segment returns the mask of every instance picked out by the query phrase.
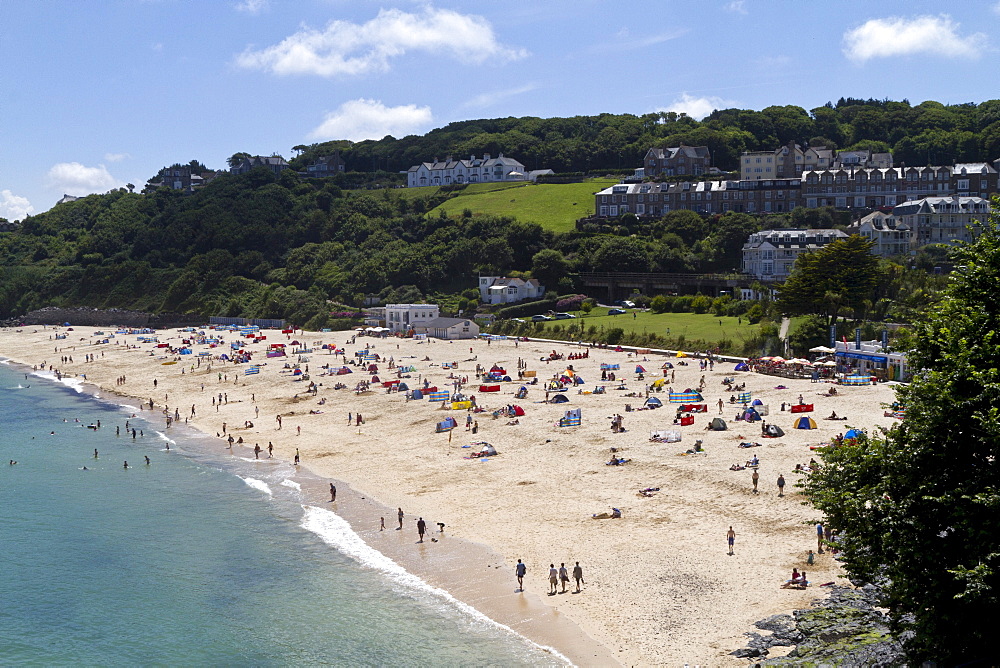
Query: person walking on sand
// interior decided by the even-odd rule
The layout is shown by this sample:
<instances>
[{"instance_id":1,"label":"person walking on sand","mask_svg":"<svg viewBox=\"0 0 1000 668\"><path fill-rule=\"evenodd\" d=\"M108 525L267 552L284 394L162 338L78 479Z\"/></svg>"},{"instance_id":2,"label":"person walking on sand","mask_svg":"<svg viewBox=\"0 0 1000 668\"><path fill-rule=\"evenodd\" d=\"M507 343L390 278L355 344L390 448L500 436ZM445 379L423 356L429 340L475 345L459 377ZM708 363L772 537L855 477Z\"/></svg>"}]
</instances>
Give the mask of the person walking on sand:
<instances>
[{"instance_id":1,"label":"person walking on sand","mask_svg":"<svg viewBox=\"0 0 1000 668\"><path fill-rule=\"evenodd\" d=\"M384 516L380 518L380 531L384 531L385 529L385 523Z\"/></svg>"},{"instance_id":2,"label":"person walking on sand","mask_svg":"<svg viewBox=\"0 0 1000 668\"><path fill-rule=\"evenodd\" d=\"M402 530L403 526L404 513L400 507L397 514L398 516L398 521L399 525L397 530Z\"/></svg>"},{"instance_id":3,"label":"person walking on sand","mask_svg":"<svg viewBox=\"0 0 1000 668\"><path fill-rule=\"evenodd\" d=\"M565 563L561 561L561 565L559 569L559 577L562 587L561 593L566 593L566 587L570 580L567 568L565 567Z\"/></svg>"},{"instance_id":4,"label":"person walking on sand","mask_svg":"<svg viewBox=\"0 0 1000 668\"><path fill-rule=\"evenodd\" d=\"M581 590L581 583L583 583L583 573L582 568L578 562L576 562L573 571L573 577L576 583L576 591L578 594Z\"/></svg>"},{"instance_id":5,"label":"person walking on sand","mask_svg":"<svg viewBox=\"0 0 1000 668\"><path fill-rule=\"evenodd\" d=\"M755 494L759 494L758 490L759 474L757 469L753 469L752 476L753 492Z\"/></svg>"},{"instance_id":6,"label":"person walking on sand","mask_svg":"<svg viewBox=\"0 0 1000 668\"><path fill-rule=\"evenodd\" d=\"M335 502L336 500L336 496L337 492L336 487L333 483L330 483L331 502Z\"/></svg>"},{"instance_id":7,"label":"person walking on sand","mask_svg":"<svg viewBox=\"0 0 1000 668\"><path fill-rule=\"evenodd\" d=\"M515 572L519 587L518 591L523 592L524 590L523 583L523 579L526 573L526 566L521 559L518 559L517 564L515 568Z\"/></svg>"},{"instance_id":8,"label":"person walking on sand","mask_svg":"<svg viewBox=\"0 0 1000 668\"><path fill-rule=\"evenodd\" d=\"M422 517L420 517L417 522L417 527L419 538L418 542L422 543L424 542L423 538L426 530L426 524Z\"/></svg>"},{"instance_id":9,"label":"person walking on sand","mask_svg":"<svg viewBox=\"0 0 1000 668\"><path fill-rule=\"evenodd\" d=\"M727 540L729 548L728 554L731 556L734 554L734 546L736 534L732 526L730 526L727 535Z\"/></svg>"},{"instance_id":10,"label":"person walking on sand","mask_svg":"<svg viewBox=\"0 0 1000 668\"><path fill-rule=\"evenodd\" d=\"M720 416L721 415L723 414L724 403L721 397L718 401L718 407Z\"/></svg>"},{"instance_id":11,"label":"person walking on sand","mask_svg":"<svg viewBox=\"0 0 1000 668\"><path fill-rule=\"evenodd\" d=\"M783 491L785 484L785 480L782 474L779 474L777 481L777 484L779 491L778 497L783 497Z\"/></svg>"},{"instance_id":12,"label":"person walking on sand","mask_svg":"<svg viewBox=\"0 0 1000 668\"><path fill-rule=\"evenodd\" d=\"M281 430L282 424L282 419L280 415L277 415L276 418L277 425L277 430Z\"/></svg>"},{"instance_id":13,"label":"person walking on sand","mask_svg":"<svg viewBox=\"0 0 1000 668\"><path fill-rule=\"evenodd\" d=\"M300 449L296 448L296 452L294 458L294 464L297 465L300 463L300 455L299 450Z\"/></svg>"},{"instance_id":14,"label":"person walking on sand","mask_svg":"<svg viewBox=\"0 0 1000 668\"><path fill-rule=\"evenodd\" d=\"M817 552L823 555L824 551L823 549L824 529L822 523L816 523L817 541Z\"/></svg>"},{"instance_id":15,"label":"person walking on sand","mask_svg":"<svg viewBox=\"0 0 1000 668\"><path fill-rule=\"evenodd\" d=\"M549 580L550 586L549 595L554 595L557 593L558 575L558 571L555 567L554 564L550 564L549 576Z\"/></svg>"}]
</instances>

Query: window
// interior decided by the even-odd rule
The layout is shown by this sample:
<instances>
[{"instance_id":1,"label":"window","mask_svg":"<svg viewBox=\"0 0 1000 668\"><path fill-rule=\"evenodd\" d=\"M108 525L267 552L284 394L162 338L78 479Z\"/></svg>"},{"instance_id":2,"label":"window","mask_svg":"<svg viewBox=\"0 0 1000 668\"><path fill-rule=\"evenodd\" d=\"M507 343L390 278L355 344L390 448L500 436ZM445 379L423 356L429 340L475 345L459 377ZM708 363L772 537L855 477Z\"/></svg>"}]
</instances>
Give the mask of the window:
<instances>
[{"instance_id":1,"label":"window","mask_svg":"<svg viewBox=\"0 0 1000 668\"><path fill-rule=\"evenodd\" d=\"M969 190L969 179L959 179L957 182L957 190Z\"/></svg>"}]
</instances>

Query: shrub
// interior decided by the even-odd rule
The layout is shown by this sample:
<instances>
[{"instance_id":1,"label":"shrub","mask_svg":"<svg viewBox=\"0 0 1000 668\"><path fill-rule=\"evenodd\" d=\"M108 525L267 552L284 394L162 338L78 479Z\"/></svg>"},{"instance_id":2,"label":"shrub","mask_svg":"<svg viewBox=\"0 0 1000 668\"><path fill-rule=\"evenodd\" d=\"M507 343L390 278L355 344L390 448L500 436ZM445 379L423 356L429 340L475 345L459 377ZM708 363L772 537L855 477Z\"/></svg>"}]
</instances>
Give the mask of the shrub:
<instances>
[{"instance_id":1,"label":"shrub","mask_svg":"<svg viewBox=\"0 0 1000 668\"><path fill-rule=\"evenodd\" d=\"M691 302L691 310L697 314L703 314L708 311L712 304L712 300L704 295L696 295Z\"/></svg>"},{"instance_id":2,"label":"shrub","mask_svg":"<svg viewBox=\"0 0 1000 668\"><path fill-rule=\"evenodd\" d=\"M586 295L578 294L559 299L556 303L556 310L562 312L576 310L580 310L581 305L585 299L587 299Z\"/></svg>"},{"instance_id":3,"label":"shrub","mask_svg":"<svg viewBox=\"0 0 1000 668\"><path fill-rule=\"evenodd\" d=\"M750 324L757 324L762 318L764 314L764 310L759 303L754 303L752 307L745 314L747 319Z\"/></svg>"},{"instance_id":4,"label":"shrub","mask_svg":"<svg viewBox=\"0 0 1000 668\"><path fill-rule=\"evenodd\" d=\"M671 311L674 312L689 312L691 308L692 297L688 296L678 296L673 299Z\"/></svg>"},{"instance_id":5,"label":"shrub","mask_svg":"<svg viewBox=\"0 0 1000 668\"><path fill-rule=\"evenodd\" d=\"M655 313L662 313L670 311L673 303L673 298L665 295L658 295L651 299L650 308Z\"/></svg>"},{"instance_id":6,"label":"shrub","mask_svg":"<svg viewBox=\"0 0 1000 668\"><path fill-rule=\"evenodd\" d=\"M622 340L624 336L624 330L621 328L610 328L605 335L605 339L608 344L615 345L619 344Z\"/></svg>"}]
</instances>

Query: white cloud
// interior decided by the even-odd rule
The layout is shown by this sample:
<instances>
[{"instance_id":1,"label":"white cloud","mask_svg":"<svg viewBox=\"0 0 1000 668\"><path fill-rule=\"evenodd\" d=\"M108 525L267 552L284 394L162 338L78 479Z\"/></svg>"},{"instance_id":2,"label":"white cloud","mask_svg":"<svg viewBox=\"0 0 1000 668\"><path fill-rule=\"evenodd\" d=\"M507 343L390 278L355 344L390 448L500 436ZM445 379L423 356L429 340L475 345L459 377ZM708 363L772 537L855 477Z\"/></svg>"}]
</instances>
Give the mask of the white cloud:
<instances>
[{"instance_id":1,"label":"white cloud","mask_svg":"<svg viewBox=\"0 0 1000 668\"><path fill-rule=\"evenodd\" d=\"M77 162L57 163L49 171L47 175L50 187L65 194L80 196L98 192L102 192L123 185L111 175L103 164L95 167L89 167Z\"/></svg>"},{"instance_id":2,"label":"white cloud","mask_svg":"<svg viewBox=\"0 0 1000 668\"><path fill-rule=\"evenodd\" d=\"M739 14L746 15L748 12L745 6L745 0L733 0L725 5L724 8L725 10L730 12Z\"/></svg>"},{"instance_id":3,"label":"white cloud","mask_svg":"<svg viewBox=\"0 0 1000 668\"><path fill-rule=\"evenodd\" d=\"M426 127L433 119L430 107L418 107L414 104L391 107L386 107L381 101L361 98L343 103L336 111L327 113L321 125L310 133L310 138L322 140L343 139L358 141L369 139L380 139L387 135L400 136L413 133Z\"/></svg>"},{"instance_id":4,"label":"white cloud","mask_svg":"<svg viewBox=\"0 0 1000 668\"><path fill-rule=\"evenodd\" d=\"M717 109L731 108L737 106L737 102L712 96L696 97L684 93L678 98L664 109L664 111L672 111L678 113L685 113L690 117L699 120L710 114Z\"/></svg>"},{"instance_id":5,"label":"white cloud","mask_svg":"<svg viewBox=\"0 0 1000 668\"><path fill-rule=\"evenodd\" d=\"M998 2L991 7L992 11L997 14L1000 14L1000 2Z\"/></svg>"},{"instance_id":6,"label":"white cloud","mask_svg":"<svg viewBox=\"0 0 1000 668\"><path fill-rule=\"evenodd\" d=\"M125 152L121 153L105 153L104 159L109 162L119 162L128 159L132 157L129 153Z\"/></svg>"},{"instance_id":7,"label":"white cloud","mask_svg":"<svg viewBox=\"0 0 1000 668\"><path fill-rule=\"evenodd\" d=\"M20 220L34 212L34 208L26 197L15 195L9 190L5 189L0 192L0 217L13 221Z\"/></svg>"},{"instance_id":8,"label":"white cloud","mask_svg":"<svg viewBox=\"0 0 1000 668\"><path fill-rule=\"evenodd\" d=\"M914 18L892 17L881 19L872 19L857 27L846 32L843 37L843 53L848 59L861 63L874 58L923 54L935 55L953 58L979 58L988 43L985 33L975 33L963 36L957 33L961 25L943 14L939 16L918 16Z\"/></svg>"},{"instance_id":9,"label":"white cloud","mask_svg":"<svg viewBox=\"0 0 1000 668\"><path fill-rule=\"evenodd\" d=\"M503 90L485 92L474 97L462 105L463 108L485 108L490 107L506 99L536 90L538 87L535 83L522 86Z\"/></svg>"},{"instance_id":10,"label":"white cloud","mask_svg":"<svg viewBox=\"0 0 1000 668\"><path fill-rule=\"evenodd\" d=\"M240 0L236 5L236 9L239 11L245 12L249 14L255 15L261 12L267 5L267 0Z\"/></svg>"},{"instance_id":11,"label":"white cloud","mask_svg":"<svg viewBox=\"0 0 1000 668\"><path fill-rule=\"evenodd\" d=\"M236 63L243 68L267 70L280 75L313 74L322 76L355 75L388 70L390 60L412 51L422 51L438 55L448 55L461 62L481 63L487 60L512 60L527 56L527 51L507 47L499 43L490 24L482 17L427 7L419 15L395 9L382 9L374 19L360 25L346 21L332 21L322 30L304 28L277 44L258 51L246 50L236 58Z\"/></svg>"}]
</instances>

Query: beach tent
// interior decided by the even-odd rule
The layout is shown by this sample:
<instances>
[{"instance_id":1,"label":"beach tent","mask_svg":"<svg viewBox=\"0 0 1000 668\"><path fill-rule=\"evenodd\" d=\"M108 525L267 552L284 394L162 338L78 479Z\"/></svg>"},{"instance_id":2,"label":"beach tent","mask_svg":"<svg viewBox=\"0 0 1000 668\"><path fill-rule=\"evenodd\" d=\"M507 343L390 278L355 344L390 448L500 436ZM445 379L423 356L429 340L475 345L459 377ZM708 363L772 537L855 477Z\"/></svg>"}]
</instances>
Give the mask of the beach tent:
<instances>
[{"instance_id":1,"label":"beach tent","mask_svg":"<svg viewBox=\"0 0 1000 668\"><path fill-rule=\"evenodd\" d=\"M423 393L418 389L414 390L413 391L411 396L413 400L418 400L423 398Z\"/></svg>"},{"instance_id":2,"label":"beach tent","mask_svg":"<svg viewBox=\"0 0 1000 668\"><path fill-rule=\"evenodd\" d=\"M643 366L639 365L636 365L635 369L635 373L639 374L640 373L645 373L646 371Z\"/></svg>"},{"instance_id":3,"label":"beach tent","mask_svg":"<svg viewBox=\"0 0 1000 668\"><path fill-rule=\"evenodd\" d=\"M678 358L683 358L687 357L687 354L685 352L681 351L677 351L676 356Z\"/></svg>"},{"instance_id":4,"label":"beach tent","mask_svg":"<svg viewBox=\"0 0 1000 668\"><path fill-rule=\"evenodd\" d=\"M646 399L645 404L648 408L653 409L662 407L662 403L660 399L656 397L650 397Z\"/></svg>"},{"instance_id":5,"label":"beach tent","mask_svg":"<svg viewBox=\"0 0 1000 668\"><path fill-rule=\"evenodd\" d=\"M574 383L578 385L581 385L585 383L584 379L581 376L577 375L574 378ZM508 378L506 378L507 381L511 380Z\"/></svg>"},{"instance_id":6,"label":"beach tent","mask_svg":"<svg viewBox=\"0 0 1000 668\"><path fill-rule=\"evenodd\" d=\"M726 431L728 428L727 424L724 419L717 417L710 422L709 429L713 431Z\"/></svg>"},{"instance_id":7,"label":"beach tent","mask_svg":"<svg viewBox=\"0 0 1000 668\"><path fill-rule=\"evenodd\" d=\"M774 424L769 424L765 429L765 436L775 438L784 436L783 430L778 426Z\"/></svg>"},{"instance_id":8,"label":"beach tent","mask_svg":"<svg viewBox=\"0 0 1000 668\"><path fill-rule=\"evenodd\" d=\"M397 388L398 391L405 391L409 390L409 389L407 384L403 382L399 382Z\"/></svg>"},{"instance_id":9,"label":"beach tent","mask_svg":"<svg viewBox=\"0 0 1000 668\"><path fill-rule=\"evenodd\" d=\"M524 409L518 405L513 405L512 408L513 415L516 417L523 416L525 415Z\"/></svg>"},{"instance_id":10,"label":"beach tent","mask_svg":"<svg viewBox=\"0 0 1000 668\"><path fill-rule=\"evenodd\" d=\"M864 435L864 432L858 429L850 429L845 433L844 438L847 439L855 439L860 437Z\"/></svg>"},{"instance_id":11,"label":"beach tent","mask_svg":"<svg viewBox=\"0 0 1000 668\"><path fill-rule=\"evenodd\" d=\"M343 366L338 369L334 372L338 375L344 375L353 373L353 372L350 368L346 366Z\"/></svg>"},{"instance_id":12,"label":"beach tent","mask_svg":"<svg viewBox=\"0 0 1000 668\"><path fill-rule=\"evenodd\" d=\"M762 419L756 410L751 407L749 407L743 411L740 417L743 420L750 422L758 421Z\"/></svg>"},{"instance_id":13,"label":"beach tent","mask_svg":"<svg viewBox=\"0 0 1000 668\"><path fill-rule=\"evenodd\" d=\"M816 429L817 427L815 420L808 416L801 416L796 422L794 428L799 429Z\"/></svg>"},{"instance_id":14,"label":"beach tent","mask_svg":"<svg viewBox=\"0 0 1000 668\"><path fill-rule=\"evenodd\" d=\"M437 423L436 432L438 433L451 430L457 426L457 422L454 418L450 417L442 421Z\"/></svg>"},{"instance_id":15,"label":"beach tent","mask_svg":"<svg viewBox=\"0 0 1000 668\"><path fill-rule=\"evenodd\" d=\"M754 399L751 403L752 406L762 406L764 405L762 400L758 398L759 399Z\"/></svg>"},{"instance_id":16,"label":"beach tent","mask_svg":"<svg viewBox=\"0 0 1000 668\"><path fill-rule=\"evenodd\" d=\"M494 446L488 443L482 443L481 447L479 452L481 456L497 456L498 452Z\"/></svg>"},{"instance_id":17,"label":"beach tent","mask_svg":"<svg viewBox=\"0 0 1000 668\"><path fill-rule=\"evenodd\" d=\"M655 388L661 388L665 383L666 378L659 378L652 383L652 387Z\"/></svg>"},{"instance_id":18,"label":"beach tent","mask_svg":"<svg viewBox=\"0 0 1000 668\"><path fill-rule=\"evenodd\" d=\"M515 394L515 398L520 399L526 398L528 391L527 387L521 386Z\"/></svg>"},{"instance_id":19,"label":"beach tent","mask_svg":"<svg viewBox=\"0 0 1000 668\"><path fill-rule=\"evenodd\" d=\"M746 362L741 362L735 365L734 370L736 371L748 371L749 367Z\"/></svg>"},{"instance_id":20,"label":"beach tent","mask_svg":"<svg viewBox=\"0 0 1000 668\"><path fill-rule=\"evenodd\" d=\"M556 394L549 399L549 403L564 403L568 402L568 397L564 394Z\"/></svg>"}]
</instances>

